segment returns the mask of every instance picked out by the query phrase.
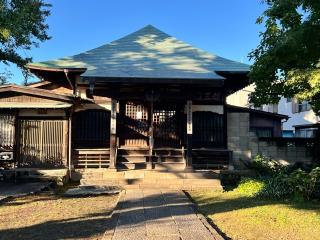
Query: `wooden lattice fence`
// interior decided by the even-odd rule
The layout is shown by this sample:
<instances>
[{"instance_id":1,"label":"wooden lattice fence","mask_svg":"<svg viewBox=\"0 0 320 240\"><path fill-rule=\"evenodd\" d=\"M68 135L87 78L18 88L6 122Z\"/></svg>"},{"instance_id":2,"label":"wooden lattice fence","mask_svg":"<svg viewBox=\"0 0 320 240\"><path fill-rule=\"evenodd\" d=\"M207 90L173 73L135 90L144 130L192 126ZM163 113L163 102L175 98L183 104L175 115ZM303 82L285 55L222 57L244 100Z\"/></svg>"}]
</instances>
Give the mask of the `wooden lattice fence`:
<instances>
[{"instance_id":1,"label":"wooden lattice fence","mask_svg":"<svg viewBox=\"0 0 320 240\"><path fill-rule=\"evenodd\" d=\"M61 167L66 165L68 140L67 132L68 122L65 120L27 120L21 119L18 124L19 138L18 148L19 158L19 162L20 166L41 167Z\"/></svg>"},{"instance_id":2,"label":"wooden lattice fence","mask_svg":"<svg viewBox=\"0 0 320 240\"><path fill-rule=\"evenodd\" d=\"M0 114L0 148L2 149L9 150L13 150L15 141L14 142L15 136L15 116L12 114Z\"/></svg>"}]
</instances>

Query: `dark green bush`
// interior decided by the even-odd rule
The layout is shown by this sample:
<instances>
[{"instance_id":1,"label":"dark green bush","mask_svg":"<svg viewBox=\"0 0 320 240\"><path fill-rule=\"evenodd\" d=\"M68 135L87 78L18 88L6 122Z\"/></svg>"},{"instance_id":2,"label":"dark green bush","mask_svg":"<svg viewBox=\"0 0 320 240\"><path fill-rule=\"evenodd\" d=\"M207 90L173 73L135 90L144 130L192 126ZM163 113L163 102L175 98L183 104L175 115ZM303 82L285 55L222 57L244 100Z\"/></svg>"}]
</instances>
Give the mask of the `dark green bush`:
<instances>
[{"instance_id":1,"label":"dark green bush","mask_svg":"<svg viewBox=\"0 0 320 240\"><path fill-rule=\"evenodd\" d=\"M300 169L298 169L290 173L283 171L278 172L278 174L274 174L263 178L265 184L263 189L259 192L258 196L265 198L272 199L284 199L293 197L297 199L304 199L308 200L314 198L320 199L320 168L318 167L310 171L310 173L304 171Z\"/></svg>"},{"instance_id":2,"label":"dark green bush","mask_svg":"<svg viewBox=\"0 0 320 240\"><path fill-rule=\"evenodd\" d=\"M250 168L254 170L261 176L266 176L275 174L280 172L281 171L285 171L286 169L287 168L275 160L266 157L262 155L258 154L259 155L256 155L250 166Z\"/></svg>"},{"instance_id":3,"label":"dark green bush","mask_svg":"<svg viewBox=\"0 0 320 240\"><path fill-rule=\"evenodd\" d=\"M290 187L294 189L294 192L295 196L300 197L306 199L316 198L319 194L320 174L320 167L317 167L312 170L308 173L300 169L298 169L292 172L288 180L288 185L289 183Z\"/></svg>"},{"instance_id":4,"label":"dark green bush","mask_svg":"<svg viewBox=\"0 0 320 240\"><path fill-rule=\"evenodd\" d=\"M265 184L264 188L259 192L258 196L269 199L286 199L290 197L293 193L293 189L289 186L288 187L288 182L289 176L283 172L282 173L276 174L266 177L263 178Z\"/></svg>"},{"instance_id":5,"label":"dark green bush","mask_svg":"<svg viewBox=\"0 0 320 240\"><path fill-rule=\"evenodd\" d=\"M241 176L238 174L227 173L223 173L220 175L221 183L224 186L232 187L236 187L239 183L241 179Z\"/></svg>"}]
</instances>

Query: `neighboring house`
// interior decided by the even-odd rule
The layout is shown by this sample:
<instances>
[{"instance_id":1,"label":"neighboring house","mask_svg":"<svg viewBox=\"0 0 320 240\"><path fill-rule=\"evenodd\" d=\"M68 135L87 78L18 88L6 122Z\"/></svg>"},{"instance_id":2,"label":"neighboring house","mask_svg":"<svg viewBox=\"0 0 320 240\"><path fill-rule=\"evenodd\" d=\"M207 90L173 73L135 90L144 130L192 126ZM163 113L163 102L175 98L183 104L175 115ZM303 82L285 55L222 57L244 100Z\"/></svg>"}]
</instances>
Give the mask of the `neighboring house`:
<instances>
[{"instance_id":1,"label":"neighboring house","mask_svg":"<svg viewBox=\"0 0 320 240\"><path fill-rule=\"evenodd\" d=\"M183 42L151 26L147 26L120 39L89 51L72 56L50 61L28 64L28 69L39 78L41 82L26 86L9 85L0 87L0 139L0 149L7 159L12 152L19 167L38 168L66 168L73 170L84 168L137 169L157 169L169 171L183 170L193 168L228 167L232 160L237 161L241 158L251 158L251 150L256 153L258 145L256 138L250 146L250 135L265 137L280 136L281 123L287 116L247 108L231 106L226 103L227 96L244 88L248 83L249 66L208 53ZM269 149L266 144L263 149Z\"/></svg>"},{"instance_id":2,"label":"neighboring house","mask_svg":"<svg viewBox=\"0 0 320 240\"><path fill-rule=\"evenodd\" d=\"M286 115L289 117L288 120L284 121L282 125L282 137L298 137L307 138L314 137L315 132L317 129L320 120L318 116L313 112L309 103L305 101L299 103L296 99L292 98L286 98L282 97L278 104L272 104L264 105L258 108L253 109L257 109L268 112L278 113L282 115ZM250 85L238 91L227 97L227 103L238 106L245 107L253 108L250 103L249 102L249 97L250 93L254 91L254 86Z\"/></svg>"},{"instance_id":3,"label":"neighboring house","mask_svg":"<svg viewBox=\"0 0 320 240\"><path fill-rule=\"evenodd\" d=\"M320 120L318 116L316 116L309 103L305 101L300 103L294 98L281 98L279 105L279 113L284 114L289 116L289 120L283 123L283 136L288 137L293 137L291 136L307 138L314 137Z\"/></svg>"},{"instance_id":4,"label":"neighboring house","mask_svg":"<svg viewBox=\"0 0 320 240\"><path fill-rule=\"evenodd\" d=\"M228 113L236 112L239 113L248 113L249 115L249 131L255 133L257 137L264 137L268 138L277 137L281 137L282 135L282 122L287 120L288 116L282 114L272 113L265 111L249 108L230 105L228 105Z\"/></svg>"}]
</instances>

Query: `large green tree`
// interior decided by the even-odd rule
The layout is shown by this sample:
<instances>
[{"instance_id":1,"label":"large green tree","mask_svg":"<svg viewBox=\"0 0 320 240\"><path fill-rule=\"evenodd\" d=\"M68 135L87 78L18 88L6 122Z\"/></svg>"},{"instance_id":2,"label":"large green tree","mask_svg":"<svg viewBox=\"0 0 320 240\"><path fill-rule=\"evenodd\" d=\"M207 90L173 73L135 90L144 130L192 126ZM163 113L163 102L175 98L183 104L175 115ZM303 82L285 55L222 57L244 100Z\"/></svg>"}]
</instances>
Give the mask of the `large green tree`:
<instances>
[{"instance_id":1,"label":"large green tree","mask_svg":"<svg viewBox=\"0 0 320 240\"><path fill-rule=\"evenodd\" d=\"M281 96L290 97L296 97L300 100L309 100L316 114L320 115L320 0L264 0L263 2L268 7L258 19L256 23L265 25L265 31L260 33L261 41L257 48L252 51L249 55L250 59L254 60L250 75L251 80L256 86L256 91L251 95L251 100L255 105L259 105L278 102Z\"/></svg>"},{"instance_id":2,"label":"large green tree","mask_svg":"<svg viewBox=\"0 0 320 240\"><path fill-rule=\"evenodd\" d=\"M51 5L41 0L0 0L0 62L6 65L13 63L22 70L25 75L28 74L24 66L33 59L25 55L25 50L29 50L33 47L38 47L39 43L49 39L50 38L47 33L48 26L45 22L46 18L50 13L50 9ZM8 72L0 73L0 82L5 82L9 73Z\"/></svg>"}]
</instances>

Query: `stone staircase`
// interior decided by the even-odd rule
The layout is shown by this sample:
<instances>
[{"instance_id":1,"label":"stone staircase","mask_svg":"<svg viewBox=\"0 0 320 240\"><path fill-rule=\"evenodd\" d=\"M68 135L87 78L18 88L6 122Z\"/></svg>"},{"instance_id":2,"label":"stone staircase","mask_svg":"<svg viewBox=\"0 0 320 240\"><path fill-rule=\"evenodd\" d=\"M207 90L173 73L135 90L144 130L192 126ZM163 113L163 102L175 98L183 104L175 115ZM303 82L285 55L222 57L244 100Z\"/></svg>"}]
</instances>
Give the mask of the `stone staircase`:
<instances>
[{"instance_id":1,"label":"stone staircase","mask_svg":"<svg viewBox=\"0 0 320 240\"><path fill-rule=\"evenodd\" d=\"M185 169L184 153L182 149L162 148L164 149L154 149L151 158L151 164L149 161L150 157L148 148L141 148L137 149L137 148L132 149L128 148L119 148L117 152L117 168L121 170L153 169L158 170L177 171L181 171Z\"/></svg>"},{"instance_id":2,"label":"stone staircase","mask_svg":"<svg viewBox=\"0 0 320 240\"><path fill-rule=\"evenodd\" d=\"M194 171L190 172L176 171L146 170L130 170L114 171L106 169L78 169L76 173L81 176L80 185L98 185L119 186L125 189L157 189L192 190L204 189L221 190L222 188L220 180L219 171Z\"/></svg>"}]
</instances>

